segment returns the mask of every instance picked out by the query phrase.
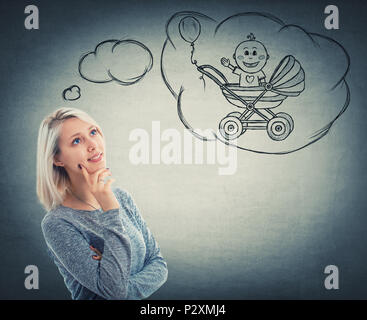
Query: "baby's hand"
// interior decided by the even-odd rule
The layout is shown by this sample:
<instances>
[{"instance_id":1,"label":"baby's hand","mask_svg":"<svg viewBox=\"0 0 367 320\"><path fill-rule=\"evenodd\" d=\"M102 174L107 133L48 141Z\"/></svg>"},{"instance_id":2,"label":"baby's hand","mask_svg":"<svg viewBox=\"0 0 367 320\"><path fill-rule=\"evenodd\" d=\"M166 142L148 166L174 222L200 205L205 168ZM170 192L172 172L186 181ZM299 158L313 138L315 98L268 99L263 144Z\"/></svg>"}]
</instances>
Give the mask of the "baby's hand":
<instances>
[{"instance_id":1,"label":"baby's hand","mask_svg":"<svg viewBox=\"0 0 367 320\"><path fill-rule=\"evenodd\" d=\"M224 57L222 57L221 60L221 64L226 67L228 67L230 63L230 60Z\"/></svg>"}]
</instances>

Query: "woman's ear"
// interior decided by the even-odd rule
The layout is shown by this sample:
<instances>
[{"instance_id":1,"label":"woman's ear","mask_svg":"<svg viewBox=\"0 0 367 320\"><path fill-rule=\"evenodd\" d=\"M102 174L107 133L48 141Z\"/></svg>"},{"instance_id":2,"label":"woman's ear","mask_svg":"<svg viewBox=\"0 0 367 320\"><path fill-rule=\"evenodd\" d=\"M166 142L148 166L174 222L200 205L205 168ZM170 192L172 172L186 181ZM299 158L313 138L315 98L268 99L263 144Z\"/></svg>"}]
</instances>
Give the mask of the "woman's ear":
<instances>
[{"instance_id":1,"label":"woman's ear","mask_svg":"<svg viewBox=\"0 0 367 320\"><path fill-rule=\"evenodd\" d=\"M64 163L60 161L59 161L58 157L54 156L53 164L56 166L64 167Z\"/></svg>"}]
</instances>

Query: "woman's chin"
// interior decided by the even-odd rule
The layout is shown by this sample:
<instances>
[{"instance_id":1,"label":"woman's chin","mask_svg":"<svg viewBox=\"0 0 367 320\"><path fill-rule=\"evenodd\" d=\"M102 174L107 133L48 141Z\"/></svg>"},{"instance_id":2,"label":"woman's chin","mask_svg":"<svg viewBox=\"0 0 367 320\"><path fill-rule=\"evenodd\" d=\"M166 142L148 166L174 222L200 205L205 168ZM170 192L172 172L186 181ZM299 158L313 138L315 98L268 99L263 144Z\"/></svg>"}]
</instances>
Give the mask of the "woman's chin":
<instances>
[{"instance_id":1,"label":"woman's chin","mask_svg":"<svg viewBox=\"0 0 367 320\"><path fill-rule=\"evenodd\" d=\"M87 169L90 174L91 174L101 169L106 168L106 164L105 161L101 161L97 163L90 162L92 163L88 163L88 165Z\"/></svg>"}]
</instances>

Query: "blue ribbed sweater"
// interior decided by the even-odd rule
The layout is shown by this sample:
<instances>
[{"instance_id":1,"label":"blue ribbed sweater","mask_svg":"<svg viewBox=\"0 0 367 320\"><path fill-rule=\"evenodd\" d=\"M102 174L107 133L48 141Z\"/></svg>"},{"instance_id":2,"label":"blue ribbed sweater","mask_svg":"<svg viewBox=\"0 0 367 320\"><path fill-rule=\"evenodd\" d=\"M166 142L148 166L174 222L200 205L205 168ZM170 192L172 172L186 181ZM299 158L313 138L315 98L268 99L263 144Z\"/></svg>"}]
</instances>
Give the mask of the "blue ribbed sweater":
<instances>
[{"instance_id":1,"label":"blue ribbed sweater","mask_svg":"<svg viewBox=\"0 0 367 320\"><path fill-rule=\"evenodd\" d=\"M161 253L160 248L146 224L132 198L129 193L119 188L113 188L113 192L120 204L120 208L103 212L99 210L90 211L73 209L61 205L47 213L43 219L41 225L46 244L46 250L58 268L71 295L71 299L80 300L120 299L135 300L147 298L166 282L168 274L167 265ZM102 259L98 261L91 258L95 253L89 248L90 244L102 253Z\"/></svg>"}]
</instances>

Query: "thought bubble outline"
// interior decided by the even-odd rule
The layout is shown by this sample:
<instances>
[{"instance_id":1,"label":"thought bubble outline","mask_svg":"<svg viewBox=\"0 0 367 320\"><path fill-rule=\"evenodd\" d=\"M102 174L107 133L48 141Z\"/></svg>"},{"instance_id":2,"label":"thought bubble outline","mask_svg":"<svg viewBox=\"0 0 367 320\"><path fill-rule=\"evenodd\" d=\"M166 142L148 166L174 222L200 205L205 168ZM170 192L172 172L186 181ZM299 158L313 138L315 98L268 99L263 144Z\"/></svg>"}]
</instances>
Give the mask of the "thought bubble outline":
<instances>
[{"instance_id":1,"label":"thought bubble outline","mask_svg":"<svg viewBox=\"0 0 367 320\"><path fill-rule=\"evenodd\" d=\"M282 155L298 151L312 144L319 140L327 134L335 121L345 112L349 105L350 99L350 90L347 82L345 78L350 69L350 56L344 47L334 39L317 33L308 32L303 28L294 24L285 24L282 20L271 14L262 12L245 12L232 15L218 23L214 30L214 36L225 22L233 18L243 16L260 16L271 20L281 25L281 28L277 31L280 32L285 28L293 27L297 28L301 31L316 45L318 45L312 37L318 37L330 41L338 46L343 52L347 61L347 66L345 71L341 78L332 86L331 91L340 85L344 85L346 90L346 96L344 104L337 115L330 122L320 129L314 132L309 138L316 138L300 147L291 150L279 152L271 152L249 149L233 144L229 141L220 137L213 130L212 132L215 139L211 139L203 136L196 132L184 117L181 106L181 98L184 91L182 84L178 93L175 92L168 80L163 64L163 56L168 43L169 42L176 51L176 47L170 37L169 30L169 25L172 21L174 19L181 16L184 17L191 15L209 20L216 23L217 21L207 16L197 12L189 11L175 13L166 23L166 35L167 37L163 45L161 53L161 75L165 84L177 102L177 112L180 120L185 127L196 137L204 141L214 141L217 139L226 144L244 150L262 154L271 154Z\"/></svg>"},{"instance_id":2,"label":"thought bubble outline","mask_svg":"<svg viewBox=\"0 0 367 320\"><path fill-rule=\"evenodd\" d=\"M63 90L62 95L63 99L66 101L73 101L78 100L81 96L81 91L80 87L76 85L73 85ZM75 88L77 89L78 97L76 98L67 98L67 96L68 92L69 92L73 93L73 89Z\"/></svg>"},{"instance_id":3,"label":"thought bubble outline","mask_svg":"<svg viewBox=\"0 0 367 320\"><path fill-rule=\"evenodd\" d=\"M78 70L81 77L86 80L95 83L106 83L114 81L121 85L126 86L132 85L138 82L152 69L153 65L153 56L149 48L142 43L136 40L132 39L122 39L124 40L108 39L110 40L105 40L101 42L96 46L94 51L91 51L83 55L80 59L78 65ZM149 60L148 65L146 65L144 70L141 74L131 78L128 78L129 81L123 81L119 79L112 74L111 69L107 69L106 72L110 79L103 80L99 80L91 79L84 75L82 71L82 66L84 61L88 56L92 55L96 58L98 58L98 49L105 44L110 42L115 44L111 47L111 52L113 55L113 52L118 45L128 43L132 43L142 48L147 52L149 56Z\"/></svg>"}]
</instances>

